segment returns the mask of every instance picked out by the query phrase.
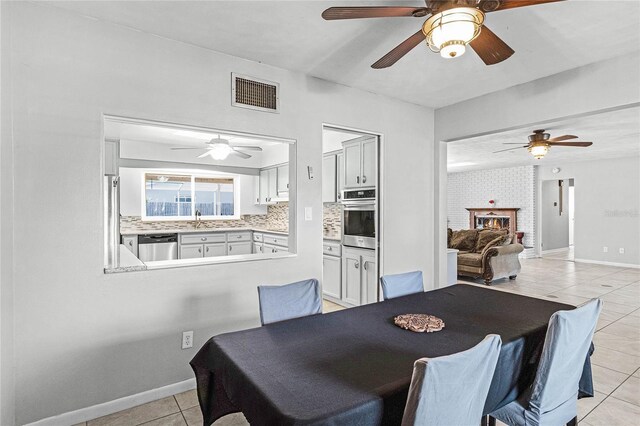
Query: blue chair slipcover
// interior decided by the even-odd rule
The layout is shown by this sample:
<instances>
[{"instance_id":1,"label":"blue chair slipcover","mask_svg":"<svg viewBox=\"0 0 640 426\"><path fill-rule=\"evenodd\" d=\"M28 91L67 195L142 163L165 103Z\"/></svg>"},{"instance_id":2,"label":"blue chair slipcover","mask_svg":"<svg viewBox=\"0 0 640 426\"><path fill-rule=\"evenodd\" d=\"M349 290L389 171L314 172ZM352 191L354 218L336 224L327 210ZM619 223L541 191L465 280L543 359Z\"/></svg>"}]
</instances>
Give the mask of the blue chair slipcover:
<instances>
[{"instance_id":1,"label":"blue chair slipcover","mask_svg":"<svg viewBox=\"0 0 640 426\"><path fill-rule=\"evenodd\" d=\"M577 402L579 383L583 368L592 340L602 306L602 302L597 298L571 311L559 311L553 314L550 320L541 357L534 382L517 400L491 413L490 416L512 426L563 425L572 421L577 415Z\"/></svg>"},{"instance_id":2,"label":"blue chair slipcover","mask_svg":"<svg viewBox=\"0 0 640 426\"><path fill-rule=\"evenodd\" d=\"M412 379L402 422L402 426L478 426L483 416L483 411L502 345L500 336L492 334L485 337L483 341L471 349L451 355L434 358L421 358L415 362Z\"/></svg>"},{"instance_id":3,"label":"blue chair slipcover","mask_svg":"<svg viewBox=\"0 0 640 426\"><path fill-rule=\"evenodd\" d=\"M381 278L381 283L383 295L383 299L386 300L424 291L423 280L423 276L421 271L416 271L414 272L410 272L392 275L386 275Z\"/></svg>"},{"instance_id":4,"label":"blue chair slipcover","mask_svg":"<svg viewBox=\"0 0 640 426\"><path fill-rule=\"evenodd\" d=\"M258 286L258 290L260 310L260 317L262 325L285 320L295 318L322 313L322 302L320 291L319 283L317 279L310 279L299 282L280 286Z\"/></svg>"}]
</instances>

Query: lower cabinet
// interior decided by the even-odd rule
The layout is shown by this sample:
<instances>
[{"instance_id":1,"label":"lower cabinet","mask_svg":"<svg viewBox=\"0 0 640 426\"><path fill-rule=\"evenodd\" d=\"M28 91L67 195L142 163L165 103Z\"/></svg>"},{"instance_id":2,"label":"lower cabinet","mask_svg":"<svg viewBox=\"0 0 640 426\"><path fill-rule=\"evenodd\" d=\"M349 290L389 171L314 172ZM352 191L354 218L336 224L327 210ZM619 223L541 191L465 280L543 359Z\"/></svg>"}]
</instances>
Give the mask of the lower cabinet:
<instances>
[{"instance_id":1,"label":"lower cabinet","mask_svg":"<svg viewBox=\"0 0 640 426\"><path fill-rule=\"evenodd\" d=\"M210 257L223 256L227 255L227 243L212 243L210 244L204 244L204 257Z\"/></svg>"},{"instance_id":2,"label":"lower cabinet","mask_svg":"<svg viewBox=\"0 0 640 426\"><path fill-rule=\"evenodd\" d=\"M182 259L200 258L204 257L204 245L200 244L194 245L180 245L180 254L179 258Z\"/></svg>"},{"instance_id":3,"label":"lower cabinet","mask_svg":"<svg viewBox=\"0 0 640 426\"><path fill-rule=\"evenodd\" d=\"M341 274L342 262L340 257L325 255L323 255L323 276L322 289L324 294L337 299L341 299L341 283L342 279Z\"/></svg>"},{"instance_id":4,"label":"lower cabinet","mask_svg":"<svg viewBox=\"0 0 640 426\"><path fill-rule=\"evenodd\" d=\"M246 241L244 242L229 242L227 246L228 246L228 255L233 255L252 254L252 241Z\"/></svg>"},{"instance_id":5,"label":"lower cabinet","mask_svg":"<svg viewBox=\"0 0 640 426\"><path fill-rule=\"evenodd\" d=\"M341 298L343 301L356 306L364 304L377 302L378 298L378 284L376 259L374 250L364 250L347 247L344 247L342 257L342 279Z\"/></svg>"},{"instance_id":6,"label":"lower cabinet","mask_svg":"<svg viewBox=\"0 0 640 426\"><path fill-rule=\"evenodd\" d=\"M260 242L253 242L253 253L255 254L259 254L263 253L263 244Z\"/></svg>"}]
</instances>

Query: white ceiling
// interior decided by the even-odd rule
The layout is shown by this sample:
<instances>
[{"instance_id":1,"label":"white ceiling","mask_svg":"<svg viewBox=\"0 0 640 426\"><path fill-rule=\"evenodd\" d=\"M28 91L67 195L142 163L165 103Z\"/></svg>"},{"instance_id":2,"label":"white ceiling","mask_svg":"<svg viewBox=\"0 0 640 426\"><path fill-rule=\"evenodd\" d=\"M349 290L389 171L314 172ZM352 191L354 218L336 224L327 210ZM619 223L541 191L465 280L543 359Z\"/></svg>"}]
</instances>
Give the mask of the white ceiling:
<instances>
[{"instance_id":1,"label":"white ceiling","mask_svg":"<svg viewBox=\"0 0 640 426\"><path fill-rule=\"evenodd\" d=\"M420 45L392 67L384 70L372 70L370 65L422 26L423 18L391 18L324 22L320 13L329 6L386 5L398 4L424 6L421 0L394 1L339 0L333 1L65 1L48 3L89 16L239 57L257 61L431 107L440 107L595 62L626 54L640 48L640 1L574 0L509 10L488 14L486 24L515 50L516 54L503 63L488 67L471 51L456 60L445 60L430 52L425 45Z\"/></svg>"},{"instance_id":2,"label":"white ceiling","mask_svg":"<svg viewBox=\"0 0 640 426\"><path fill-rule=\"evenodd\" d=\"M631 108L568 120L559 121L536 127L546 129L553 137L568 134L579 136L579 141L590 141L594 144L588 148L551 147L544 159L537 160L524 148L498 153L493 152L518 146L516 145L503 145L507 143L528 143L527 137L534 129L520 129L447 143L448 172L459 172L472 170L510 167L524 165L542 165L553 166L568 162L636 156L640 156L640 107ZM468 165L453 166L460 163L472 163Z\"/></svg>"}]
</instances>

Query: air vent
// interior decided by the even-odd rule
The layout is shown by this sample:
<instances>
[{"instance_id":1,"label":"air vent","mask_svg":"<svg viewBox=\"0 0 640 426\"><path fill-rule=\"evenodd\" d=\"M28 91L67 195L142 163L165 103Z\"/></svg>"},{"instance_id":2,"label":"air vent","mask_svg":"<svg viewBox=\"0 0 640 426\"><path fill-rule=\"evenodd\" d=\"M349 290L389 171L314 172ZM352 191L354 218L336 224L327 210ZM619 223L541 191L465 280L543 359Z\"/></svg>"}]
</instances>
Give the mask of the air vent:
<instances>
[{"instance_id":1,"label":"air vent","mask_svg":"<svg viewBox=\"0 0 640 426\"><path fill-rule=\"evenodd\" d=\"M238 74L232 73L232 105L234 106L269 112L279 112L279 84L272 82Z\"/></svg>"}]
</instances>

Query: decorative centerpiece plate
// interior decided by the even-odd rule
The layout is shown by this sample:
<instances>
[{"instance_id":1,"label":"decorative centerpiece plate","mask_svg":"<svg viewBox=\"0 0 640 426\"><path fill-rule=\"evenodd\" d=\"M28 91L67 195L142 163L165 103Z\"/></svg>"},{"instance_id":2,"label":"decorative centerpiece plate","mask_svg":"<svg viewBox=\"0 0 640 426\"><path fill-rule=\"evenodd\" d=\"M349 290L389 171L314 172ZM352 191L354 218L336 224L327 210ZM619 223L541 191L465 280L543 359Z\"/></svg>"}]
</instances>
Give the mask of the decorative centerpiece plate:
<instances>
[{"instance_id":1,"label":"decorative centerpiece plate","mask_svg":"<svg viewBox=\"0 0 640 426\"><path fill-rule=\"evenodd\" d=\"M424 314L405 314L394 317L394 323L401 328L416 332L436 332L441 330L446 326L443 320L432 315Z\"/></svg>"}]
</instances>

